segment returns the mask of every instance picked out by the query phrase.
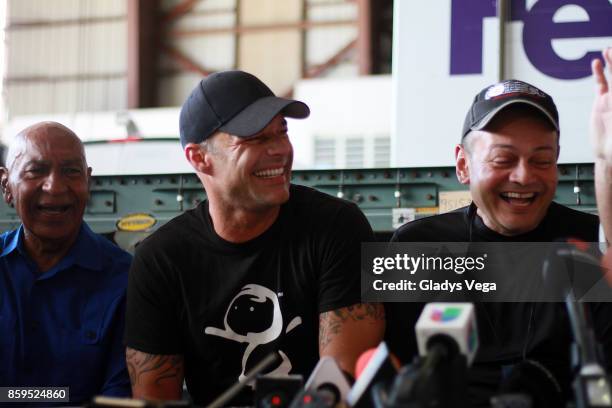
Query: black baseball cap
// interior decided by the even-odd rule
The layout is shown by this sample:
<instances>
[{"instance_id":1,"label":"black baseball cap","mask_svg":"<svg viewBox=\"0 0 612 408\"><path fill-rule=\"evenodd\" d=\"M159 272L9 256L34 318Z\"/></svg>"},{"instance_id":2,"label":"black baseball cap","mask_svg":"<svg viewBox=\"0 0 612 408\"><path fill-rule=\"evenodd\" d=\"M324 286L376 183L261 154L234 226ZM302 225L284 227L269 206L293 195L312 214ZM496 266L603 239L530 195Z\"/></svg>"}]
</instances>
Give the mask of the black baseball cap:
<instances>
[{"instance_id":1,"label":"black baseball cap","mask_svg":"<svg viewBox=\"0 0 612 408\"><path fill-rule=\"evenodd\" d=\"M179 120L180 140L183 147L189 143L200 143L218 131L222 131L240 137L252 136L262 130L279 113L287 117L296 118L307 118L310 113L308 106L302 102L290 99L276 97L272 91L260 80L253 75L242 71L234 70L214 73L201 80L191 93L182 106Z\"/></svg>"},{"instance_id":2,"label":"black baseball cap","mask_svg":"<svg viewBox=\"0 0 612 408\"><path fill-rule=\"evenodd\" d=\"M558 111L552 97L536 87L525 82L518 80L510 79L489 86L485 88L476 95L472 104L466 116L463 127L462 140L471 130L483 130L499 112L514 104L524 104L532 107L542 113L550 122L558 132L560 131Z\"/></svg>"}]
</instances>

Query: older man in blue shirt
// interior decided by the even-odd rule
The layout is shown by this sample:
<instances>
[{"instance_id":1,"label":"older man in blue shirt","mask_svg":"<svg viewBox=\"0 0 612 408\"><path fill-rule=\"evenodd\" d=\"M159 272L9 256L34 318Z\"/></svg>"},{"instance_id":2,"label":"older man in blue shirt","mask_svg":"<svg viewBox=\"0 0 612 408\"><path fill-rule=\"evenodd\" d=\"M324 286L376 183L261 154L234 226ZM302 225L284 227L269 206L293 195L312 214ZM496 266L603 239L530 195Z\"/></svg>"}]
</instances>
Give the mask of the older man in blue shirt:
<instances>
[{"instance_id":1,"label":"older man in blue shirt","mask_svg":"<svg viewBox=\"0 0 612 408\"><path fill-rule=\"evenodd\" d=\"M94 234L82 219L88 198L91 169L87 167L83 146L78 137L69 129L58 123L44 122L29 127L17 135L8 151L6 168L0 168L0 187L6 202L14 206L22 222L18 229L0 235L0 386L28 387L33 386L69 387L70 404L88 401L93 395L130 396L130 387L122 341L124 326L125 296L130 256L101 236Z\"/></svg>"}]
</instances>

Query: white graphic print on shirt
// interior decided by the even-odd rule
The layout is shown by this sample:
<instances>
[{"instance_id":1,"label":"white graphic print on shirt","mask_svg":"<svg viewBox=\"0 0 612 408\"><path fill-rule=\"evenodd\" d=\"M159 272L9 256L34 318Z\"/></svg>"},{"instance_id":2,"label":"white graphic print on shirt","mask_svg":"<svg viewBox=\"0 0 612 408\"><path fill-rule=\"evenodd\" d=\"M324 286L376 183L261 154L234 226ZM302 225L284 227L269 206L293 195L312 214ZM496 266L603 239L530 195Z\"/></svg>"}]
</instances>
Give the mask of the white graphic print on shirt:
<instances>
[{"instance_id":1,"label":"white graphic print on shirt","mask_svg":"<svg viewBox=\"0 0 612 408\"><path fill-rule=\"evenodd\" d=\"M210 335L217 336L242 343L247 343L242 360L242 371L238 379L240 382L244 379L248 360L251 354L258 346L270 343L280 337L283 332L283 318L278 297L273 291L263 286L255 284L249 284L244 286L232 300L224 316L224 328L206 327L204 332ZM277 350L282 359L281 365L268 374L279 375L288 375L292 368L292 363L283 351ZM285 333L289 332L302 323L301 317L297 316L287 325Z\"/></svg>"}]
</instances>

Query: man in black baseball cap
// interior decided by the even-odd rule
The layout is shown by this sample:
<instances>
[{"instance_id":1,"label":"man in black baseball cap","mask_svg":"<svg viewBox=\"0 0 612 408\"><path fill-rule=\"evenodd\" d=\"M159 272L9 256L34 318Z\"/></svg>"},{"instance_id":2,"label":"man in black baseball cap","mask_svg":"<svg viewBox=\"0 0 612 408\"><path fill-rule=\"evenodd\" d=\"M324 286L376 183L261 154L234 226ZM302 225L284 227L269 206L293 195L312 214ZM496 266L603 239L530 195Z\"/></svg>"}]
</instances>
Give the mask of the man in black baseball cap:
<instances>
[{"instance_id":1,"label":"man in black baseball cap","mask_svg":"<svg viewBox=\"0 0 612 408\"><path fill-rule=\"evenodd\" d=\"M495 232L505 236L516 236L534 230L544 218L553 199L557 183L557 160L559 152L559 121L557 109L551 97L536 87L518 80L509 80L487 87L477 94L466 116L462 134L462 143L456 147L457 177L462 184L469 185L475 211L486 227Z\"/></svg>"},{"instance_id":2,"label":"man in black baseball cap","mask_svg":"<svg viewBox=\"0 0 612 408\"><path fill-rule=\"evenodd\" d=\"M249 137L261 131L278 113L286 117L302 119L308 117L310 112L308 106L302 102L289 99L276 97L266 85L253 75L242 71L222 71L211 75L199 82L183 105L180 115L180 137L183 148L189 143L200 143L219 131L240 137Z\"/></svg>"},{"instance_id":3,"label":"man in black baseball cap","mask_svg":"<svg viewBox=\"0 0 612 408\"><path fill-rule=\"evenodd\" d=\"M552 124L557 132L559 132L559 118L557 109L553 100L550 96L539 89L525 82L517 80L508 80L487 87L477 94L466 116L463 127L462 138L466 136L470 131L482 130L486 128L493 119L504 110L518 104L533 108L534 111L539 112Z\"/></svg>"},{"instance_id":4,"label":"man in black baseball cap","mask_svg":"<svg viewBox=\"0 0 612 408\"><path fill-rule=\"evenodd\" d=\"M414 221L401 227L395 232L393 240L407 242L548 242L570 238L591 242L598 241L598 217L577 211L553 202L557 183L557 164L560 130L558 111L552 97L536 87L520 80L507 80L486 87L476 95L467 113L461 133L461 143L455 147L457 179L470 188L472 203L468 206L443 214ZM536 372L535 377L525 379L540 388L537 393L545 396L551 406L564 406L562 402L571 394L569 348L572 341L568 317L563 308L556 304L512 303L483 303L476 306L480 343L478 352L468 375L470 406L490 406L489 398L496 393L504 378L515 378L505 373ZM391 304L387 309L388 338L391 350L408 362L417 351L406 336L423 306L412 304ZM593 307L596 335L609 347L612 343L612 310L603 303Z\"/></svg>"},{"instance_id":5,"label":"man in black baseball cap","mask_svg":"<svg viewBox=\"0 0 612 408\"><path fill-rule=\"evenodd\" d=\"M207 200L164 225L138 247L130 273L126 327L127 357L135 397L154 399L180 399L183 377L196 404L204 406L234 383L240 380L267 354L276 353L279 360L268 372L278 375L296 374L309 375L321 355L332 355L344 371L352 376L357 357L364 351L378 344L384 331L384 315L381 305L360 304L360 245L373 239L372 229L356 205L290 182L293 153L285 117L306 118L310 112L303 102L276 97L268 87L253 75L238 70L215 73L200 81L183 105L180 116L180 136L185 155L205 188ZM243 394L233 405L252 405L252 400Z\"/></svg>"}]
</instances>

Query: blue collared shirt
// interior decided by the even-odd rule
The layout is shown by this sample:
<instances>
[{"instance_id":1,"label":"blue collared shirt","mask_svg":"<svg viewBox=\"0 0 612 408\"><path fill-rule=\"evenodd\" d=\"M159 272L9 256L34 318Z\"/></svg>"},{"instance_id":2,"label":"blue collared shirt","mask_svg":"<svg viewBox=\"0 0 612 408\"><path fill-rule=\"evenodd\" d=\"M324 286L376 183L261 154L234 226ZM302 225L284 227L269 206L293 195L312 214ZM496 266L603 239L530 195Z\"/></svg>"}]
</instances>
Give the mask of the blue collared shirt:
<instances>
[{"instance_id":1,"label":"blue collared shirt","mask_svg":"<svg viewBox=\"0 0 612 408\"><path fill-rule=\"evenodd\" d=\"M130 396L130 384L125 362L125 351L122 341L124 327L126 287L131 256L103 237L96 234L83 222L77 240L64 258L48 271L42 273L28 255L24 245L23 225L16 230L0 235L0 386L69 386L71 404L86 401L95 395Z\"/></svg>"}]
</instances>

